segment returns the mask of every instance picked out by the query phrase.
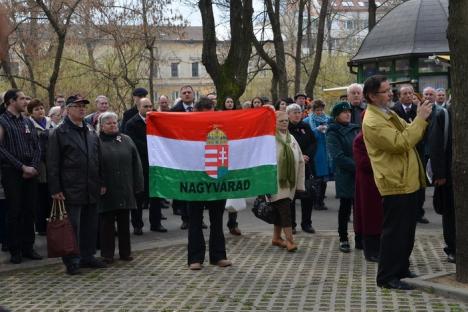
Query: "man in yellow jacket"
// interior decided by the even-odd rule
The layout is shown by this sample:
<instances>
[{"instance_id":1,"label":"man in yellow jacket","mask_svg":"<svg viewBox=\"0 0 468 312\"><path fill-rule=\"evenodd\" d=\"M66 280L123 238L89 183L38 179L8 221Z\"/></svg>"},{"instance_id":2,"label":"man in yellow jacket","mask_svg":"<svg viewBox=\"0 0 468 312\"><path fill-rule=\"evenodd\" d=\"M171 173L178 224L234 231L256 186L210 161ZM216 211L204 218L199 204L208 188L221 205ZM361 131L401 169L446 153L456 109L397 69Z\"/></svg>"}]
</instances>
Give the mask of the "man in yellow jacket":
<instances>
[{"instance_id":1,"label":"man in yellow jacket","mask_svg":"<svg viewBox=\"0 0 468 312\"><path fill-rule=\"evenodd\" d=\"M410 285L401 281L399 279L416 276L409 270L409 258L413 249L416 225L418 200L417 191L425 186L425 172L415 146L422 139L428 124L426 120L430 116L432 109L432 104L427 101L418 106L417 115L412 123L408 124L390 109L392 94L392 89L385 76L377 75L366 79L364 86L364 96L369 104L363 122L364 139L374 174L376 184L383 198L384 216L377 281L379 287L399 289L413 289Z\"/></svg>"}]
</instances>

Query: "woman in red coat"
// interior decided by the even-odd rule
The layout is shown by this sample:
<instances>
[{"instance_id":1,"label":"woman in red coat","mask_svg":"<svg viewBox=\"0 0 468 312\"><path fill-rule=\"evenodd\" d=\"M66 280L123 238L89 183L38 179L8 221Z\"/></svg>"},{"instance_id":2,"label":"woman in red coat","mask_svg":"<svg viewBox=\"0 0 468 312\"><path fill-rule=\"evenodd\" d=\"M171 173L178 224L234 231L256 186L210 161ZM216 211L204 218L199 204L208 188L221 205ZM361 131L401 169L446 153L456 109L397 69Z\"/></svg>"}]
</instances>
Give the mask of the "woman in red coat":
<instances>
[{"instance_id":1,"label":"woman in red coat","mask_svg":"<svg viewBox=\"0 0 468 312\"><path fill-rule=\"evenodd\" d=\"M364 142L362 130L353 141L353 154L356 168L355 179L355 189L354 226L355 232L361 234L362 238L364 253L366 260L374 262L378 262L379 249L383 218L383 212L382 199L374 181L373 171L371 165Z\"/></svg>"}]
</instances>

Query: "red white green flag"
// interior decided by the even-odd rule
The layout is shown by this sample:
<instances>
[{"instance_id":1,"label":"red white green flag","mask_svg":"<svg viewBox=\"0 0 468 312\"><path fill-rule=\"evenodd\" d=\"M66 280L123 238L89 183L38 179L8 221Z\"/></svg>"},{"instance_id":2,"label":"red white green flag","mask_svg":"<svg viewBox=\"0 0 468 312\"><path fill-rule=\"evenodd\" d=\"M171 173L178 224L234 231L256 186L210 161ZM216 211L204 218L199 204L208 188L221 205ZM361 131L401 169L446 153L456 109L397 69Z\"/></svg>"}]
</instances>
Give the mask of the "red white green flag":
<instances>
[{"instance_id":1,"label":"red white green flag","mask_svg":"<svg viewBox=\"0 0 468 312\"><path fill-rule=\"evenodd\" d=\"M269 108L213 112L173 113L152 112L147 115L147 136L149 163L150 196L184 200L209 200L242 198L265 194L273 194L277 192L277 177L275 131L275 113Z\"/></svg>"}]
</instances>

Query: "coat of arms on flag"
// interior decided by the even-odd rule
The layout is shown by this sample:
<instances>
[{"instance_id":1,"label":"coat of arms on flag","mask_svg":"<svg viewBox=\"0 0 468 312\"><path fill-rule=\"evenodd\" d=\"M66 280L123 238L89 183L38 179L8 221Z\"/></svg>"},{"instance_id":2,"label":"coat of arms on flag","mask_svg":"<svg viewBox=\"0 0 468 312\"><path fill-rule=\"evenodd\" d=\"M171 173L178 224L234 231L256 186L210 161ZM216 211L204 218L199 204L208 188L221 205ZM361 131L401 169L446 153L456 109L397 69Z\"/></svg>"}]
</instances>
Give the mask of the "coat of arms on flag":
<instances>
[{"instance_id":1,"label":"coat of arms on flag","mask_svg":"<svg viewBox=\"0 0 468 312\"><path fill-rule=\"evenodd\" d=\"M205 172L211 177L216 179L224 176L228 173L229 155L229 149L228 140L226 134L222 131L216 128L208 133L207 139L205 147Z\"/></svg>"}]
</instances>

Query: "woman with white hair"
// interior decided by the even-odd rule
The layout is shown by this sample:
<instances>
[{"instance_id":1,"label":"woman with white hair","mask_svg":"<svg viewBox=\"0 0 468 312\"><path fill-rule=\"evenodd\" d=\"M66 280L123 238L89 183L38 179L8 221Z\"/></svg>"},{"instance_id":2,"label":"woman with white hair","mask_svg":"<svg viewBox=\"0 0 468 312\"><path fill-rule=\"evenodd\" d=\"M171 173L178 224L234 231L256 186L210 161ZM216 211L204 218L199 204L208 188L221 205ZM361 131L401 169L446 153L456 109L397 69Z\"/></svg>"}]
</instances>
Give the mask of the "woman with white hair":
<instances>
[{"instance_id":1,"label":"woman with white hair","mask_svg":"<svg viewBox=\"0 0 468 312\"><path fill-rule=\"evenodd\" d=\"M112 112L104 112L99 117L97 127L101 142L102 164L102 175L104 184L106 188L106 193L102 195L99 207L100 219L100 240L101 254L103 261L109 264L113 262L115 246L115 233L114 224L117 223L117 229L119 245L119 251L120 259L124 261L132 261L131 253L129 221L130 210L136 209L136 203L135 194L141 193L144 187L142 166L137 149L131 138L119 132L118 121L118 116Z\"/></svg>"},{"instance_id":2,"label":"woman with white hair","mask_svg":"<svg viewBox=\"0 0 468 312\"><path fill-rule=\"evenodd\" d=\"M59 106L55 106L49 109L48 116L50 119L52 128L56 128L62 121L62 108Z\"/></svg>"}]
</instances>

